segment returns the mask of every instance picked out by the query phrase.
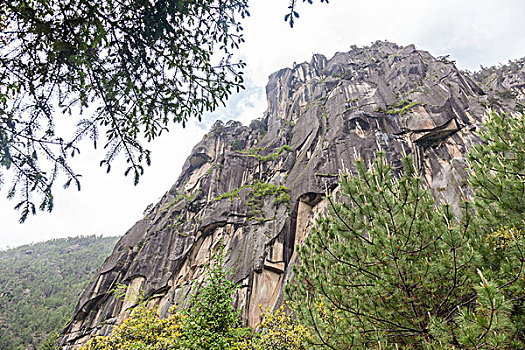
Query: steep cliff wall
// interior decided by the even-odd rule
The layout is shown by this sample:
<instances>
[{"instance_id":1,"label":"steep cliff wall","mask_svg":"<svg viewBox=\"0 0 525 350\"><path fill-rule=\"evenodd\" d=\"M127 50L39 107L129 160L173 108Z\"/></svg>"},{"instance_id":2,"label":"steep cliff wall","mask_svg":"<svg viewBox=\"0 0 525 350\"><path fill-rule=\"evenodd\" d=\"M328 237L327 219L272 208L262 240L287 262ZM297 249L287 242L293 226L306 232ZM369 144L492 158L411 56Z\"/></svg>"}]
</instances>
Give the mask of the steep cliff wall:
<instances>
[{"instance_id":1,"label":"steep cliff wall","mask_svg":"<svg viewBox=\"0 0 525 350\"><path fill-rule=\"evenodd\" d=\"M257 324L260 313L259 305L273 307L282 301L285 282L291 277L291 267L296 260L295 249L304 239L313 217L324 209L323 193L337 187L337 174L342 167L351 169L356 155L370 160L377 149L384 149L395 166L401 154L412 153L436 198L454 203L460 194L466 176L464 154L477 139L473 132L480 124L489 107L513 111L519 98L523 104L523 63L516 71L514 78L499 79L497 71L473 77L460 71L448 60L434 58L427 52L378 41L370 47L339 53L329 60L321 55L315 55L310 62L283 69L271 75L267 86L268 108L262 119L253 121L249 127L236 122L216 123L208 134L195 147L186 162L178 180L149 213L126 233L82 295L72 321L65 331L63 343L68 348L74 348L96 334L109 334L113 326L128 316L136 291L143 290L164 315L173 303L184 303L193 281L200 278L211 248L221 242L230 250L228 263L235 271L233 278L242 285L237 298L243 319L249 325ZM128 297L124 303L110 292L119 284L128 285Z\"/></svg>"}]
</instances>

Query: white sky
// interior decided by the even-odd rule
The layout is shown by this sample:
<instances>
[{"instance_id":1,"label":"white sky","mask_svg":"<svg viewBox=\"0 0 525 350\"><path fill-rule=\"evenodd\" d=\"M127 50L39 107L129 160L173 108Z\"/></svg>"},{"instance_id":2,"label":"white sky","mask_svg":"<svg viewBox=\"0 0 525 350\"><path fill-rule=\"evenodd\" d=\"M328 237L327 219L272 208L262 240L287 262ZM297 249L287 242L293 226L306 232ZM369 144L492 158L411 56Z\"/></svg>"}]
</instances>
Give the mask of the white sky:
<instances>
[{"instance_id":1,"label":"white sky","mask_svg":"<svg viewBox=\"0 0 525 350\"><path fill-rule=\"evenodd\" d=\"M403 45L414 44L436 56L449 54L462 69L477 70L480 64L486 66L495 65L525 56L525 36L523 32L523 16L525 12L525 0L333 0L327 5L314 0L314 5L299 3L300 18L292 30L283 20L289 0L250 0L251 16L244 23L246 42L241 50L241 55L248 64L246 71L248 90L230 99L228 106L207 117L205 124L192 123L183 130L181 126L173 125L170 133L157 140L152 146L152 166L147 169L138 186L133 186L132 179L123 176L123 168L114 168L108 175L98 164L103 155L90 150L87 144L80 157L75 159L75 169L82 174L82 191L78 192L72 187L63 191L59 182L55 189L55 210L51 213L40 213L23 224L18 224L19 212L13 210L16 200L6 200L7 183L0 191L0 249L43 240L85 234L122 235L138 220L142 218L142 212L149 203L156 203L177 179L185 159L215 119L237 119L246 124L252 119L262 116L266 106L264 87L270 74L295 62L309 61L313 53L321 53L330 58L336 51L348 51L352 44L362 46L378 40L388 40Z\"/></svg>"}]
</instances>

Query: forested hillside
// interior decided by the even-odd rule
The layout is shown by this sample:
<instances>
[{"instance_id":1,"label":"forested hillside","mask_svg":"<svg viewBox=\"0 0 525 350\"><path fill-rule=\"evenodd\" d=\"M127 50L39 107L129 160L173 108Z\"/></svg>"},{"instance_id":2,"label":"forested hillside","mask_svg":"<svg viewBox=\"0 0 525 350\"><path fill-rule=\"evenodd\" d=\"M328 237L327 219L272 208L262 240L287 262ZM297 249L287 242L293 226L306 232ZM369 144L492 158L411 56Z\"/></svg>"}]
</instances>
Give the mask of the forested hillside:
<instances>
[{"instance_id":1,"label":"forested hillside","mask_svg":"<svg viewBox=\"0 0 525 350\"><path fill-rule=\"evenodd\" d=\"M118 238L114 237L87 236L62 239L57 239L35 244L27 245L0 252L0 349L4 350L17 349L35 349L48 335L61 330L71 315L79 294L104 260L110 253Z\"/></svg>"}]
</instances>

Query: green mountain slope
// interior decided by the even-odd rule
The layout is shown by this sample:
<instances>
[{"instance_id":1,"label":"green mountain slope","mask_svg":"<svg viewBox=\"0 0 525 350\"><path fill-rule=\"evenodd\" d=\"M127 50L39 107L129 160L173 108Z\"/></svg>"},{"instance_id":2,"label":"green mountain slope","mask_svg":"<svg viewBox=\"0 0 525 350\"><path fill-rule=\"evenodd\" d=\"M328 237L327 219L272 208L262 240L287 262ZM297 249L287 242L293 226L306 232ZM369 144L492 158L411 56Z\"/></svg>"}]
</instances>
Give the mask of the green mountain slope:
<instances>
[{"instance_id":1,"label":"green mountain slope","mask_svg":"<svg viewBox=\"0 0 525 350\"><path fill-rule=\"evenodd\" d=\"M72 313L81 291L100 265L109 254L119 237L107 237L87 236L52 240L41 243L23 246L0 252L0 349L4 350L19 349L35 349L50 333L61 330Z\"/></svg>"}]
</instances>

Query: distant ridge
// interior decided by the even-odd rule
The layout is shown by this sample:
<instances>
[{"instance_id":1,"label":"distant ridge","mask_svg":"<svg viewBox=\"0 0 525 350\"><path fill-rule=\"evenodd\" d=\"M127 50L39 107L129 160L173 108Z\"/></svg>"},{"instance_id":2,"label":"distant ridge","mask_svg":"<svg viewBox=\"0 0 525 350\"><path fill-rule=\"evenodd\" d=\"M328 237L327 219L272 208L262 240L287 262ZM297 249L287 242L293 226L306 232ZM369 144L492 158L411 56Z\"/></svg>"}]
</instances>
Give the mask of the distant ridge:
<instances>
[{"instance_id":1,"label":"distant ridge","mask_svg":"<svg viewBox=\"0 0 525 350\"><path fill-rule=\"evenodd\" d=\"M49 335L60 331L68 320L72 312L78 296L96 270L110 253L118 237L83 236L70 238L55 239L0 251L0 349L4 350L21 349L37 349L38 345Z\"/></svg>"}]
</instances>

